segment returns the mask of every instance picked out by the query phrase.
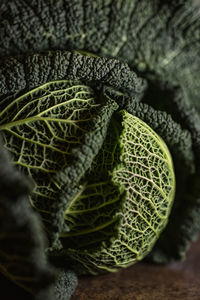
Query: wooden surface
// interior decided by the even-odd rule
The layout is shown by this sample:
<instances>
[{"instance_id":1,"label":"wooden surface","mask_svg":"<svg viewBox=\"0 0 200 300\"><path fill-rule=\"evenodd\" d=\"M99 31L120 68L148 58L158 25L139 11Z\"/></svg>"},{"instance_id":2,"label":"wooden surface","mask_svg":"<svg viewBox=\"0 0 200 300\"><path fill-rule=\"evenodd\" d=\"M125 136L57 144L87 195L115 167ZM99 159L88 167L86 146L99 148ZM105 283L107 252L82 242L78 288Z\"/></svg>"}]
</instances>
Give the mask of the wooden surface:
<instances>
[{"instance_id":1,"label":"wooden surface","mask_svg":"<svg viewBox=\"0 0 200 300\"><path fill-rule=\"evenodd\" d=\"M166 266L159 266L140 263L116 273L103 275L97 277L81 278L77 289L71 300L161 300L200 300L200 238L197 242L193 243L191 249L188 251L186 261L179 263L172 263ZM0 299L5 300L31 300L32 298L22 290L1 276L0 277Z\"/></svg>"}]
</instances>

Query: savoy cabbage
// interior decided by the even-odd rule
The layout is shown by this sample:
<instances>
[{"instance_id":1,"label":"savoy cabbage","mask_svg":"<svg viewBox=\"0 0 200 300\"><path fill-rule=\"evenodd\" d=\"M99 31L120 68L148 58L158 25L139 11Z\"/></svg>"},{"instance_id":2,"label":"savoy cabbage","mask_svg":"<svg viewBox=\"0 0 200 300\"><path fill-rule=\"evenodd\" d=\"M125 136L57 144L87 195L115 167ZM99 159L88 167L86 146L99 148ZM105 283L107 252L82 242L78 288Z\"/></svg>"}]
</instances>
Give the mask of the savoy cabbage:
<instances>
[{"instance_id":1,"label":"savoy cabbage","mask_svg":"<svg viewBox=\"0 0 200 300\"><path fill-rule=\"evenodd\" d=\"M196 0L184 1L141 1L81 1L77 0L39 1L12 0L8 2L3 0L0 5L0 38L2 42L0 48L0 130L1 137L0 158L0 258L0 270L7 277L40 299L69 299L77 284L77 275L87 273L96 274L106 271L114 271L144 258L157 263L183 258L192 240L197 237L200 227L199 181L200 177L200 121L198 97L200 63L198 54L200 29L199 18L199 4Z\"/></svg>"}]
</instances>

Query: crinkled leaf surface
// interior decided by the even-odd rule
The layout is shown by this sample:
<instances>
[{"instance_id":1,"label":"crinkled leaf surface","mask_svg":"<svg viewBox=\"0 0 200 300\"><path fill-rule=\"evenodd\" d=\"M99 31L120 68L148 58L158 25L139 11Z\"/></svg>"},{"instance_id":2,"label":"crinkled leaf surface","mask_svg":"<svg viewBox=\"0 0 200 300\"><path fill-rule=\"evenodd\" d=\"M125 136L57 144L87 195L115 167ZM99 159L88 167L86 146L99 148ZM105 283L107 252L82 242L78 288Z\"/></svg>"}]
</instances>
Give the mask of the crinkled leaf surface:
<instances>
[{"instance_id":1,"label":"crinkled leaf surface","mask_svg":"<svg viewBox=\"0 0 200 300\"><path fill-rule=\"evenodd\" d=\"M72 159L72 149L78 144L82 144L83 135L88 131L90 127L89 123L99 108L100 104L96 103L94 94L90 88L78 82L61 81L57 82L48 83L33 90L24 95L18 97L15 95L9 99L5 98L0 107L6 107L1 111L0 118L0 129L3 134L5 148L12 153L13 163L18 165L21 171L30 177L34 184L34 189L31 198L32 205L40 212L44 219L48 221L48 215L51 211L51 202L57 200L58 193L61 187L55 184L51 178L57 171L69 165Z\"/></svg>"},{"instance_id":2,"label":"crinkled leaf surface","mask_svg":"<svg viewBox=\"0 0 200 300\"><path fill-rule=\"evenodd\" d=\"M126 89L139 98L143 88L143 82L131 71L128 66L114 60L88 57L75 53L55 51L44 54L32 55L25 57L11 58L3 63L0 70L1 84L0 90L1 106L1 131L3 135L5 146L11 155L11 160L19 169L32 178L34 185L34 191L29 197L32 204L40 213L46 223L45 227L49 231L50 243L48 247L49 252L60 248L59 237L58 233L69 229L64 222L64 213L70 201L81 189L79 182L91 165L101 146L106 135L108 126L113 113L119 106L108 96L103 94L102 87L106 84L122 91ZM61 277L65 283L65 274L69 286L65 287L60 283L57 291L60 296L66 291L68 298L76 284L75 276L68 275L68 269ZM48 294L48 290L45 288L38 293L39 298ZM50 282L47 275L43 274L48 285ZM19 284L10 271L12 280ZM19 273L23 271L18 264ZM39 273L35 272L38 281ZM30 244L30 254L33 249ZM27 282L27 288L31 287ZM13 78L12 83L9 78ZM33 269L35 263L33 260Z\"/></svg>"},{"instance_id":3,"label":"crinkled leaf surface","mask_svg":"<svg viewBox=\"0 0 200 300\"><path fill-rule=\"evenodd\" d=\"M92 157L97 153L102 143L101 139L106 134L101 131L101 127L105 127L109 119L109 112L117 108L117 104L105 107L103 102L99 103L91 88L78 82L66 81L58 81L48 83L33 90L21 96L14 95L13 97L5 98L2 102L2 110L0 116L0 129L3 135L5 148L12 153L12 163L17 165L21 171L27 175L34 182L34 188L30 198L31 204L41 215L44 222L51 225L56 222L56 219L51 220L53 214L58 213L57 209L61 204L59 201L61 192L64 187L66 194L64 197L70 201L72 191L67 191L67 187L76 190L85 170L89 167L92 161ZM90 141L97 143L91 148ZM83 161L86 154L88 163ZM76 161L77 166L73 165L75 155ZM101 113L104 118L104 123L101 117ZM89 154L92 148L92 156ZM66 199L64 204L67 205ZM84 144L87 149L84 149Z\"/></svg>"},{"instance_id":4,"label":"crinkled leaf surface","mask_svg":"<svg viewBox=\"0 0 200 300\"><path fill-rule=\"evenodd\" d=\"M60 255L69 255L82 264L81 269L90 273L95 274L103 270L112 271L116 270L120 267L125 267L138 260L142 259L151 249L167 223L175 193L175 180L171 156L164 142L151 128L138 118L123 110L111 123L103 146L85 178L85 182L81 194L76 197L66 211L65 219L71 230L68 234L60 233L65 250L61 251ZM112 239L110 244L106 243L102 233L112 236L111 221L113 224L115 213L122 218L118 226L118 236Z\"/></svg>"},{"instance_id":5,"label":"crinkled leaf surface","mask_svg":"<svg viewBox=\"0 0 200 300\"><path fill-rule=\"evenodd\" d=\"M184 121L178 124L174 121L170 115L162 111L157 111L151 107L142 103L131 102L126 106L126 110L140 118L148 124L160 135L167 144L173 157L176 179L176 192L174 204L170 215L168 224L159 239L150 256L153 261L161 263L169 261L173 259L179 259L183 258L191 242L196 239L199 233L200 224L198 215L199 215L199 192L198 184L200 176L199 170L198 157L199 156L198 149L199 134L198 131L198 122L194 124L194 120L190 114L189 121L190 127L186 129ZM185 120L189 117L187 113L184 118ZM188 106L188 113L190 111ZM182 105L180 100L179 104Z\"/></svg>"},{"instance_id":6,"label":"crinkled leaf surface","mask_svg":"<svg viewBox=\"0 0 200 300\"><path fill-rule=\"evenodd\" d=\"M42 220L47 222L46 228L50 222L58 224L64 212L61 203L65 207L76 189L80 179L89 167L103 140L110 117L113 111L117 108L117 104L110 100L105 98L104 105L96 104L90 87L73 82L67 81L46 83L47 84L22 96L15 95L2 101L1 131L3 135L4 145L11 154L11 160L20 170L31 178L34 184L34 189L29 196L32 206L43 216L49 215ZM68 300L77 284L76 274L65 269L55 285L55 292L49 285L53 283L54 277L50 267L46 263L45 256L44 237L42 231L43 226L28 204L28 196L27 199L13 199L13 208L6 208L5 218L10 218L11 225L7 234L6 223L3 217L2 237L5 249L1 249L1 270L9 278L32 293L38 292L37 299L41 299L46 295L49 299L55 295L59 298L64 296ZM65 183L64 203L59 202L61 192L59 191ZM15 241L24 240L24 248L11 246ZM2 197L6 192L4 184L1 192ZM10 248L14 250L15 256L9 254ZM72 182L69 175L66 179L63 173L70 173ZM69 155L73 147L76 148L73 155ZM57 169L58 173L55 172L55 162L58 162ZM52 168L51 162L52 156L55 161ZM3 183L9 174L4 173L5 177ZM27 258L22 257L27 251ZM82 121L84 125L80 129L80 125ZM38 152L38 147L44 149ZM45 168L40 167L44 162ZM57 214L61 208L61 215ZM22 219L20 214L25 214ZM26 246L30 239L31 243ZM20 164L21 160L26 162ZM38 132L38 135L31 132ZM14 151L12 145L15 145ZM41 188L43 193L39 192Z\"/></svg>"},{"instance_id":7,"label":"crinkled leaf surface","mask_svg":"<svg viewBox=\"0 0 200 300\"><path fill-rule=\"evenodd\" d=\"M107 89L106 92L110 97L114 97L119 104L127 111L143 120L163 138L169 148L173 158L176 177L176 191L175 200L166 230L164 230L151 254L151 259L155 262L163 263L171 260L184 258L186 252L192 241L196 239L199 233L200 224L199 219L199 197L200 193L198 184L200 176L199 168L200 122L199 115L195 108L187 98L184 92L178 88L174 90L162 91L158 89L152 93L148 93L140 103L131 97L127 97L111 89ZM153 107L144 103L147 99L153 106ZM163 102L159 102L159 99L163 99ZM156 109L162 109L162 111Z\"/></svg>"},{"instance_id":8,"label":"crinkled leaf surface","mask_svg":"<svg viewBox=\"0 0 200 300\"><path fill-rule=\"evenodd\" d=\"M116 56L129 62L132 67L142 73L144 77L155 81L160 80L181 86L183 90L182 99L175 100L178 109L173 108L174 99L165 91L167 103L166 107L173 106L166 112L174 117L176 109L176 116L182 127L178 129L174 121L156 110L163 106L163 97L153 99L155 110L148 109L148 113L138 112L145 119L145 113L150 126L155 126L156 131L165 139L172 153L175 164L176 174L181 178L180 182L184 182L184 187L188 185L188 191L179 189L179 199L184 195L184 200L179 202L176 197L178 219L176 210L170 221L164 245L158 245L158 250L162 255L155 255L155 260L165 261L182 256L189 243L194 239L200 229L199 218L199 180L200 176L199 165L200 140L199 101L199 78L200 62L198 53L199 49L199 2L193 0L181 1L160 1L149 1L145 0L137 1L87 1L74 0L54 1L46 0L42 1L14 0L2 0L0 6L0 38L3 42L0 46L0 52L1 56L53 49L81 49L110 57ZM82 64L82 74L76 59L71 59L70 55L61 55L57 52L49 55L36 55L25 58L9 58L1 61L0 76L0 92L1 98L19 91L24 92L53 80L61 80L70 75L71 79L92 80L100 82L104 78L105 82L115 84L119 90L123 81L120 77L121 71L119 65L110 64L110 68L105 68L107 72L102 72L102 68L95 69L96 76L90 78L91 71L87 73L84 67L89 65L88 60L78 59ZM120 71L114 73L112 67ZM187 129L182 133L182 128ZM70 64L65 62L74 61ZM91 69L95 66L90 64ZM177 221L173 222L174 216ZM128 86L124 89L128 91ZM177 129L177 134L173 135Z\"/></svg>"},{"instance_id":9,"label":"crinkled leaf surface","mask_svg":"<svg viewBox=\"0 0 200 300\"><path fill-rule=\"evenodd\" d=\"M93 87L97 93L106 85L127 94L136 95L138 99L140 99L146 86L146 82L134 73L127 64L118 60L99 57L95 57L84 55L74 51L47 51L43 53L36 53L29 55L21 55L13 57L8 57L1 59L0 78L0 99L10 95L16 92L26 92L48 82L60 80L80 80L86 84Z\"/></svg>"}]
</instances>

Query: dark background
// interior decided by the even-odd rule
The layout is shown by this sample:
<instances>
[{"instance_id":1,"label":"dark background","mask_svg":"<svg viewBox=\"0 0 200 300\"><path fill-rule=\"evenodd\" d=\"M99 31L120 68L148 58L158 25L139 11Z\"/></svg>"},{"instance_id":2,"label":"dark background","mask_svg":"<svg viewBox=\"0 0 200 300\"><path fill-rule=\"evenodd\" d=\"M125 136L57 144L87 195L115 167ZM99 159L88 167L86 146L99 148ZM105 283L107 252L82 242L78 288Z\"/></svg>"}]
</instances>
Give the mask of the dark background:
<instances>
[{"instance_id":1,"label":"dark background","mask_svg":"<svg viewBox=\"0 0 200 300\"><path fill-rule=\"evenodd\" d=\"M91 277L81 278L77 289L71 300L161 300L200 300L200 238L195 242L194 242L188 252L184 262L173 263L163 266L154 265L142 263L138 263L126 269L120 271L116 273L112 273L95 277ZM2 276L0 276L0 299L5 300L32 300L31 296L10 282Z\"/></svg>"}]
</instances>

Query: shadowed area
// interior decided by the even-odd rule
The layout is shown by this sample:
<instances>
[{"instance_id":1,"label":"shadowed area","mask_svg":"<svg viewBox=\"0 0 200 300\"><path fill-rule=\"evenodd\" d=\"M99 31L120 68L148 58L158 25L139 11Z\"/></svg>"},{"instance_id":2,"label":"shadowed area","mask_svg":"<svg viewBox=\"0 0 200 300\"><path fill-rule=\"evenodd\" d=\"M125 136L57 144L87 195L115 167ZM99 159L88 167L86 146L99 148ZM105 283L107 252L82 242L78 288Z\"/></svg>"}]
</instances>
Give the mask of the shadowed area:
<instances>
[{"instance_id":1,"label":"shadowed area","mask_svg":"<svg viewBox=\"0 0 200 300\"><path fill-rule=\"evenodd\" d=\"M142 263L135 264L133 266L115 273L112 273L95 277L91 276L83 277L81 278L77 289L71 300L143 300L154 300L159 299L168 300L182 300L191 299L196 300L200 299L200 238L198 241L193 243L191 248L188 252L185 262L176 263L172 263L164 266L160 266ZM16 300L33 300L30 296L21 289L11 283L1 275L0 278L0 288L2 299L7 300L15 299Z\"/></svg>"}]
</instances>

